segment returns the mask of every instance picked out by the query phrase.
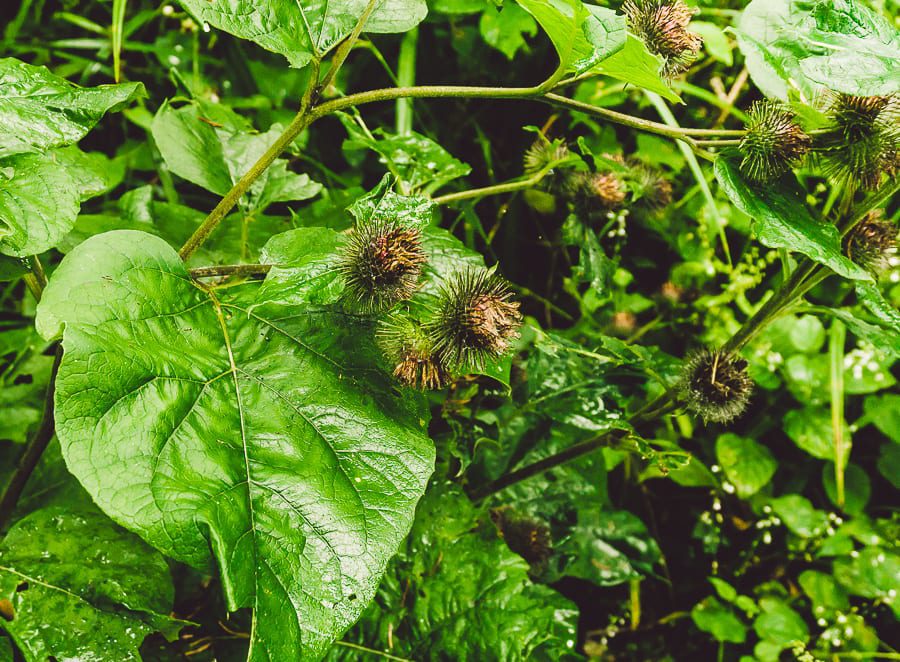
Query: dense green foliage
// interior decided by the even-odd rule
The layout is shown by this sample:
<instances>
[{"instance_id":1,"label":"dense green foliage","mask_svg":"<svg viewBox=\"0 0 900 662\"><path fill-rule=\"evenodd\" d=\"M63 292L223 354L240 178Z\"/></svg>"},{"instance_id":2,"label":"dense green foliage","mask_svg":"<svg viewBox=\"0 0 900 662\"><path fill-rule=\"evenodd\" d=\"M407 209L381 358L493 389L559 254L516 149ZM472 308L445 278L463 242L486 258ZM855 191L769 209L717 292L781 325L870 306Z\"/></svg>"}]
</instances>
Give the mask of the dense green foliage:
<instances>
[{"instance_id":1,"label":"dense green foliage","mask_svg":"<svg viewBox=\"0 0 900 662\"><path fill-rule=\"evenodd\" d=\"M893 506L900 483L900 261L897 257L900 157L900 38L896 0L613 1L551 0L177 0L20 0L3 30L0 63L0 660L566 660L778 660L899 659L900 520Z\"/></svg>"}]
</instances>

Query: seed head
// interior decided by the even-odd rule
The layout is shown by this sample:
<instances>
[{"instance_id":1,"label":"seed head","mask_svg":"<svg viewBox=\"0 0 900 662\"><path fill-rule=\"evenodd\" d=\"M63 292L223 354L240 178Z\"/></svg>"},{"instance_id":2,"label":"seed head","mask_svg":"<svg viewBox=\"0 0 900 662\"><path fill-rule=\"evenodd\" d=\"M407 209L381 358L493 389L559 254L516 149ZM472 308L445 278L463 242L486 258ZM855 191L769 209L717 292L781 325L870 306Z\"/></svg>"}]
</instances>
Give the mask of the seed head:
<instances>
[{"instance_id":1,"label":"seed head","mask_svg":"<svg viewBox=\"0 0 900 662\"><path fill-rule=\"evenodd\" d=\"M426 255L422 246L421 232L417 229L406 227L393 221L376 220L358 224L350 233L340 259L339 269L344 278L346 291L352 300L352 304L362 312L373 313L387 310L399 301L408 299L414 294Z\"/></svg>"},{"instance_id":2,"label":"seed head","mask_svg":"<svg viewBox=\"0 0 900 662\"><path fill-rule=\"evenodd\" d=\"M518 514L508 507L501 507L491 511L491 518L510 549L524 558L531 566L532 574L539 575L545 569L552 552L552 536L549 526L542 520Z\"/></svg>"},{"instance_id":3,"label":"seed head","mask_svg":"<svg viewBox=\"0 0 900 662\"><path fill-rule=\"evenodd\" d=\"M626 0L622 8L625 14L630 31L643 40L649 50L663 59L663 74L668 77L685 72L702 48L702 36L687 29L694 12L681 0Z\"/></svg>"},{"instance_id":4,"label":"seed head","mask_svg":"<svg viewBox=\"0 0 900 662\"><path fill-rule=\"evenodd\" d=\"M703 350L690 356L685 363L681 384L682 394L689 408L709 422L726 423L739 416L746 408L754 385L747 372L747 362L739 357L732 357L713 350Z\"/></svg>"},{"instance_id":5,"label":"seed head","mask_svg":"<svg viewBox=\"0 0 900 662\"><path fill-rule=\"evenodd\" d=\"M812 140L796 122L792 112L779 104L769 101L758 101L751 107L746 128L747 132L740 144L740 150L743 155L741 169L748 178L757 183L763 184L768 183L797 165L812 147Z\"/></svg>"},{"instance_id":6,"label":"seed head","mask_svg":"<svg viewBox=\"0 0 900 662\"><path fill-rule=\"evenodd\" d=\"M631 169L631 179L636 191L638 204L652 211L659 211L669 206L673 198L673 188L671 182L666 178L661 170L646 164L639 160L632 158L627 161Z\"/></svg>"},{"instance_id":7,"label":"seed head","mask_svg":"<svg viewBox=\"0 0 900 662\"><path fill-rule=\"evenodd\" d=\"M892 223L886 220L879 211L872 211L850 231L845 240L846 249L848 257L876 276L884 272L890 267L890 257L898 251L898 228Z\"/></svg>"},{"instance_id":8,"label":"seed head","mask_svg":"<svg viewBox=\"0 0 900 662\"><path fill-rule=\"evenodd\" d=\"M588 174L582 179L582 188L586 200L605 210L611 210L621 207L626 197L626 188L624 182L615 172L599 172L598 173Z\"/></svg>"},{"instance_id":9,"label":"seed head","mask_svg":"<svg viewBox=\"0 0 900 662\"><path fill-rule=\"evenodd\" d=\"M468 268L453 275L441 289L433 317L428 326L429 335L436 353L447 366L466 366L482 369L488 360L499 358L508 351L512 340L518 337L518 329L522 321L518 302L512 301L512 292L504 280L489 270L481 268Z\"/></svg>"},{"instance_id":10,"label":"seed head","mask_svg":"<svg viewBox=\"0 0 900 662\"><path fill-rule=\"evenodd\" d=\"M828 109L829 125L820 140L819 151L824 160L826 174L838 181L867 190L877 189L884 175L889 179L895 177L900 169L900 95L891 95L863 97L844 94L835 94Z\"/></svg>"},{"instance_id":11,"label":"seed head","mask_svg":"<svg viewBox=\"0 0 900 662\"><path fill-rule=\"evenodd\" d=\"M552 163L566 159L569 155L569 150L563 141L558 139L550 141L542 136L540 136L525 153L523 160L523 170L526 175L533 175Z\"/></svg>"},{"instance_id":12,"label":"seed head","mask_svg":"<svg viewBox=\"0 0 900 662\"><path fill-rule=\"evenodd\" d=\"M434 390L442 388L450 381L450 376L442 361L434 350L430 338L418 322L406 316L400 315L393 315L379 323L375 340L388 361L394 366L392 374L402 385L422 390Z\"/></svg>"}]
</instances>

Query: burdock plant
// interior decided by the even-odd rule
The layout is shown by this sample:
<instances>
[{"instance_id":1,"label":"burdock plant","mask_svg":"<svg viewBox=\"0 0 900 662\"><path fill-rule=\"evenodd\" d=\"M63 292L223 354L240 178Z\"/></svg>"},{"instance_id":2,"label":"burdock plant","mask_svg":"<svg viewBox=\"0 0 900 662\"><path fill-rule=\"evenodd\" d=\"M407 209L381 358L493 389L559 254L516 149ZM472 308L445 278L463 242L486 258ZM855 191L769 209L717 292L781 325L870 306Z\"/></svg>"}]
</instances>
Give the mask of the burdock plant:
<instances>
[{"instance_id":1,"label":"burdock plant","mask_svg":"<svg viewBox=\"0 0 900 662\"><path fill-rule=\"evenodd\" d=\"M699 34L689 31L688 27L694 11L681 0L670 1L662 0L626 0L622 8L626 16L630 31L643 40L649 50L663 59L662 73L666 76L673 76L683 73L695 59L702 46L702 38Z\"/></svg>"},{"instance_id":2,"label":"burdock plant","mask_svg":"<svg viewBox=\"0 0 900 662\"><path fill-rule=\"evenodd\" d=\"M685 362L680 387L681 394L689 408L709 422L726 423L741 415L746 408L753 388L753 383L747 372L747 362L739 357L731 356L718 351L706 349L692 354Z\"/></svg>"},{"instance_id":3,"label":"burdock plant","mask_svg":"<svg viewBox=\"0 0 900 662\"><path fill-rule=\"evenodd\" d=\"M522 321L518 302L512 300L512 293L506 281L488 269L469 267L451 276L441 289L432 319L427 326L435 351L447 365L480 369L489 361L500 357L510 349L512 340L518 337L518 329Z\"/></svg>"},{"instance_id":4,"label":"burdock plant","mask_svg":"<svg viewBox=\"0 0 900 662\"><path fill-rule=\"evenodd\" d=\"M875 211L870 213L849 232L845 240L845 244L848 257L875 275L881 274L889 268L891 256L897 252L898 227L884 218L880 211Z\"/></svg>"},{"instance_id":5,"label":"burdock plant","mask_svg":"<svg viewBox=\"0 0 900 662\"><path fill-rule=\"evenodd\" d=\"M862 97L839 93L834 95L828 110L829 124L819 141L818 150L824 161L824 169L827 175L839 182L866 190L875 190L880 184L883 177L893 178L900 167L900 96L892 95Z\"/></svg>"},{"instance_id":6,"label":"burdock plant","mask_svg":"<svg viewBox=\"0 0 900 662\"><path fill-rule=\"evenodd\" d=\"M389 309L399 301L409 299L415 292L426 257L422 244L421 231L389 220L374 220L357 224L350 234L340 257L339 268L344 278L346 291L353 306L364 313L374 313Z\"/></svg>"},{"instance_id":7,"label":"burdock plant","mask_svg":"<svg viewBox=\"0 0 900 662\"><path fill-rule=\"evenodd\" d=\"M376 341L386 358L393 367L392 374L404 386L425 390L440 389L450 381L450 375L440 357L434 349L432 341L419 322L401 314L395 314L380 322L376 334Z\"/></svg>"},{"instance_id":8,"label":"burdock plant","mask_svg":"<svg viewBox=\"0 0 900 662\"><path fill-rule=\"evenodd\" d=\"M757 183L768 183L796 166L810 150L812 146L812 138L798 125L794 114L782 105L769 101L757 101L751 108L746 126L747 134L741 139L740 150L742 155L741 170L748 178Z\"/></svg>"}]
</instances>

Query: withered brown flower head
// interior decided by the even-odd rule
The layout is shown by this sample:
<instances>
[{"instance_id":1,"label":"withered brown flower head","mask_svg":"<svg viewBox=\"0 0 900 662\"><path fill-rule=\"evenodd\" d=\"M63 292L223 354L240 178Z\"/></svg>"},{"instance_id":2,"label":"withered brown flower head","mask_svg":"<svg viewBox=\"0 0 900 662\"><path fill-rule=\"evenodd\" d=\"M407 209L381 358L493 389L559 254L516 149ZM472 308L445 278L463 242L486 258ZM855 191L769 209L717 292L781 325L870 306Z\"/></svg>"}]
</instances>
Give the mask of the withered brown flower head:
<instances>
[{"instance_id":1,"label":"withered brown flower head","mask_svg":"<svg viewBox=\"0 0 900 662\"><path fill-rule=\"evenodd\" d=\"M663 74L667 76L674 76L686 71L699 52L702 46L702 36L687 29L694 12L681 0L626 0L622 8L627 20L630 31L644 41L650 51L664 59Z\"/></svg>"},{"instance_id":2,"label":"withered brown flower head","mask_svg":"<svg viewBox=\"0 0 900 662\"><path fill-rule=\"evenodd\" d=\"M393 315L380 322L376 334L376 341L386 358L393 366L392 374L402 385L422 390L441 389L450 382L451 376L438 355L434 350L430 339L425 331L417 321L402 315Z\"/></svg>"},{"instance_id":3,"label":"withered brown flower head","mask_svg":"<svg viewBox=\"0 0 900 662\"><path fill-rule=\"evenodd\" d=\"M754 103L749 112L749 119L746 125L747 134L741 139L740 148L743 158L740 168L748 178L757 183L768 183L797 165L812 148L812 138L797 124L795 115L788 109L777 103L769 101L759 101Z\"/></svg>"},{"instance_id":4,"label":"withered brown flower head","mask_svg":"<svg viewBox=\"0 0 900 662\"><path fill-rule=\"evenodd\" d=\"M850 231L845 240L846 249L848 257L875 275L883 273L890 267L890 257L898 251L898 228L891 222L885 219L879 210L871 212Z\"/></svg>"},{"instance_id":5,"label":"withered brown flower head","mask_svg":"<svg viewBox=\"0 0 900 662\"><path fill-rule=\"evenodd\" d=\"M339 268L344 278L346 290L354 305L363 312L369 313L387 310L401 300L409 299L415 291L426 257L422 244L421 232L417 229L407 227L392 221L376 221L357 225L349 235L341 255Z\"/></svg>"},{"instance_id":6,"label":"withered brown flower head","mask_svg":"<svg viewBox=\"0 0 900 662\"><path fill-rule=\"evenodd\" d=\"M713 350L703 350L693 354L687 359L684 367L680 389L688 407L708 421L723 423L729 422L744 412L753 389L753 383L747 371L747 362L739 357L729 356Z\"/></svg>"},{"instance_id":7,"label":"withered brown flower head","mask_svg":"<svg viewBox=\"0 0 900 662\"><path fill-rule=\"evenodd\" d=\"M530 564L532 574L539 575L545 569L553 550L553 543L550 529L546 522L536 518L518 514L509 507L505 506L490 511L491 519L497 527L500 536L504 539L511 550L521 556Z\"/></svg>"},{"instance_id":8,"label":"withered brown flower head","mask_svg":"<svg viewBox=\"0 0 900 662\"><path fill-rule=\"evenodd\" d=\"M499 358L509 350L513 339L518 337L518 329L522 321L518 302L512 300L512 292L504 280L489 270L482 268L467 268L451 277L441 290L432 321L428 324L429 334L436 352L447 365L482 368L488 360Z\"/></svg>"},{"instance_id":9,"label":"withered brown flower head","mask_svg":"<svg viewBox=\"0 0 900 662\"><path fill-rule=\"evenodd\" d=\"M638 197L637 203L642 206L653 211L661 210L671 204L673 197L673 188L671 183L661 170L632 157L626 161L631 169L631 179L637 190Z\"/></svg>"},{"instance_id":10,"label":"withered brown flower head","mask_svg":"<svg viewBox=\"0 0 900 662\"><path fill-rule=\"evenodd\" d=\"M598 172L586 176L582 183L587 199L604 209L611 210L621 207L626 198L626 188L624 183L616 173L610 172Z\"/></svg>"},{"instance_id":11,"label":"withered brown flower head","mask_svg":"<svg viewBox=\"0 0 900 662\"><path fill-rule=\"evenodd\" d=\"M841 183L866 190L877 190L885 176L889 179L896 177L900 166L900 98L897 94L865 97L839 93L833 95L828 111L829 125L819 140L818 150L824 161L824 172Z\"/></svg>"}]
</instances>

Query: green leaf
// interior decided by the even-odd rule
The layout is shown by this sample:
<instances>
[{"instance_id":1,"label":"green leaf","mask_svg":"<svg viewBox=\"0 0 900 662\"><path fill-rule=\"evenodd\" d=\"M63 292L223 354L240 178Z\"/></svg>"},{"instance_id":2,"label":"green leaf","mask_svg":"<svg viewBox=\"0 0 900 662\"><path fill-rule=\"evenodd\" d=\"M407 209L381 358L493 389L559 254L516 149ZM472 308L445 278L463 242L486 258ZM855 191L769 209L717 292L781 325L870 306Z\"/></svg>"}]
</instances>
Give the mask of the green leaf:
<instances>
[{"instance_id":1,"label":"green leaf","mask_svg":"<svg viewBox=\"0 0 900 662\"><path fill-rule=\"evenodd\" d=\"M861 550L857 554L835 559L833 569L834 578L851 594L867 598L885 600L895 613L900 612L900 601L896 598L900 588L900 555L880 547L869 546Z\"/></svg>"},{"instance_id":2,"label":"green leaf","mask_svg":"<svg viewBox=\"0 0 900 662\"><path fill-rule=\"evenodd\" d=\"M276 123L265 133L253 133L244 119L206 102L196 102L177 108L168 103L163 105L153 119L151 130L155 142L168 167L173 173L218 195L224 196L251 168L282 132L282 127ZM251 211L262 211L272 203L304 200L316 196L322 187L306 176L287 171L287 160L277 159L253 184L244 199L244 206Z\"/></svg>"},{"instance_id":3,"label":"green leaf","mask_svg":"<svg viewBox=\"0 0 900 662\"><path fill-rule=\"evenodd\" d=\"M887 301L877 284L873 282L859 281L855 283L856 294L861 303L883 324L894 329L900 329L900 311Z\"/></svg>"},{"instance_id":4,"label":"green leaf","mask_svg":"<svg viewBox=\"0 0 900 662\"><path fill-rule=\"evenodd\" d=\"M695 605L691 611L691 617L697 628L712 635L717 641L740 644L746 640L747 628L730 607L726 606L714 597L710 596Z\"/></svg>"},{"instance_id":5,"label":"green leaf","mask_svg":"<svg viewBox=\"0 0 900 662\"><path fill-rule=\"evenodd\" d=\"M798 410L793 410L787 413L784 418L784 432L798 447L814 457L831 461L835 460L834 441L834 435L830 412L824 409L813 407L808 407ZM844 438L850 438L850 432L848 426L844 422ZM845 450L849 454L849 447Z\"/></svg>"},{"instance_id":6,"label":"green leaf","mask_svg":"<svg viewBox=\"0 0 900 662\"><path fill-rule=\"evenodd\" d=\"M38 308L37 329L49 338L65 327L63 359L56 384L56 430L68 466L103 510L166 554L202 569L216 561L229 610L251 606L255 611L250 660L315 659L357 618L374 593L380 576L412 522L414 507L432 470L435 449L425 432L428 416L420 396L396 393L390 380L379 369L371 322L332 308L303 303L303 288L319 263L294 270L299 292L292 305L267 300L255 284L207 291L194 285L175 250L157 237L136 231L116 231L92 237L70 252L55 271Z\"/></svg>"},{"instance_id":7,"label":"green leaf","mask_svg":"<svg viewBox=\"0 0 900 662\"><path fill-rule=\"evenodd\" d=\"M866 421L871 423L886 436L895 442L900 443L900 394L884 394L883 395L871 396L866 397L863 403L863 408Z\"/></svg>"},{"instance_id":8,"label":"green leaf","mask_svg":"<svg viewBox=\"0 0 900 662\"><path fill-rule=\"evenodd\" d=\"M415 660L501 660L515 662L534 659L562 659L574 647L577 615L573 604L548 587L534 584L529 580L527 563L507 547L490 523L481 523L469 500L456 487L434 486L417 508L416 521L407 543L401 550L370 614L346 637L377 649L387 650L387 623L397 624L398 606L403 605L402 631L392 637L392 654ZM348 660L359 660L359 652L349 651Z\"/></svg>"},{"instance_id":9,"label":"green leaf","mask_svg":"<svg viewBox=\"0 0 900 662\"><path fill-rule=\"evenodd\" d=\"M900 358L900 329L889 326L883 326L862 320L850 311L845 309L831 308L828 313L844 322L853 334L859 338L869 342L880 352L891 357Z\"/></svg>"},{"instance_id":10,"label":"green leaf","mask_svg":"<svg viewBox=\"0 0 900 662\"><path fill-rule=\"evenodd\" d=\"M733 44L723 29L714 23L702 21L691 21L690 25L690 29L703 37L703 45L710 56L729 67L733 65Z\"/></svg>"},{"instance_id":11,"label":"green leaf","mask_svg":"<svg viewBox=\"0 0 900 662\"><path fill-rule=\"evenodd\" d=\"M579 521L568 540L563 544L562 553L571 557L562 574L582 578L601 586L614 586L650 574L654 565L660 558L659 547L641 520L626 510L604 510L585 510L579 513Z\"/></svg>"},{"instance_id":12,"label":"green leaf","mask_svg":"<svg viewBox=\"0 0 900 662\"><path fill-rule=\"evenodd\" d=\"M900 34L889 21L857 0L819 0L813 3L802 0L753 0L743 12L737 26L738 40L753 82L767 96L787 100L794 95L810 101L815 100L824 88L853 95L867 96L892 94L900 90L900 75L896 67L896 54L900 46Z\"/></svg>"},{"instance_id":13,"label":"green leaf","mask_svg":"<svg viewBox=\"0 0 900 662\"><path fill-rule=\"evenodd\" d=\"M516 4L506 3L500 11L489 6L481 16L479 23L479 30L485 42L500 51L511 61L520 50L528 51L525 37L534 37L537 33L537 25L534 19L529 14Z\"/></svg>"},{"instance_id":14,"label":"green leaf","mask_svg":"<svg viewBox=\"0 0 900 662\"><path fill-rule=\"evenodd\" d=\"M730 584L716 577L709 577L708 579L715 589L718 596L727 602L734 603L738 596L737 590Z\"/></svg>"},{"instance_id":15,"label":"green leaf","mask_svg":"<svg viewBox=\"0 0 900 662\"><path fill-rule=\"evenodd\" d=\"M656 92L671 102L679 103L681 99L669 86L661 76L662 60L648 50L644 42L634 35L628 34L623 47L616 53L594 66L592 70L652 92Z\"/></svg>"},{"instance_id":16,"label":"green leaf","mask_svg":"<svg viewBox=\"0 0 900 662\"><path fill-rule=\"evenodd\" d=\"M814 537L820 534L825 530L827 523L827 518L824 512L814 508L809 500L800 495L793 494L773 499L770 503L773 510L782 520L789 530L799 536L806 538Z\"/></svg>"},{"instance_id":17,"label":"green leaf","mask_svg":"<svg viewBox=\"0 0 900 662\"><path fill-rule=\"evenodd\" d=\"M839 232L834 225L813 217L795 183L789 184L783 180L762 188L755 187L745 180L736 166L726 159L721 157L716 160L714 168L716 176L724 192L735 206L754 220L754 229L761 243L771 248L784 248L804 255L847 278L858 280L871 280L870 274L843 255Z\"/></svg>"},{"instance_id":18,"label":"green leaf","mask_svg":"<svg viewBox=\"0 0 900 662\"><path fill-rule=\"evenodd\" d=\"M284 55L293 67L302 67L314 59L319 59L350 34L367 6L367 0L341 0L337 2L329 0L255 0L250 6L241 0L221 0L211 4L208 0L178 0L201 23L206 23L238 37L252 41L266 50ZM412 29L424 19L428 11L425 0L385 0L378 3L365 24L364 31L370 33L399 33Z\"/></svg>"},{"instance_id":19,"label":"green leaf","mask_svg":"<svg viewBox=\"0 0 900 662\"><path fill-rule=\"evenodd\" d=\"M592 5L586 5L580 0L517 0L519 5L535 18L552 41L560 60L558 72L580 74L592 69L597 64L624 48L626 36L624 16L618 15L612 10Z\"/></svg>"},{"instance_id":20,"label":"green leaf","mask_svg":"<svg viewBox=\"0 0 900 662\"><path fill-rule=\"evenodd\" d=\"M14 256L27 256L41 253L53 247L73 226L80 208L81 196L77 182L66 166L57 162L51 154L22 154L3 160L2 165L13 175L5 180L0 173L0 252Z\"/></svg>"},{"instance_id":21,"label":"green leaf","mask_svg":"<svg viewBox=\"0 0 900 662\"><path fill-rule=\"evenodd\" d=\"M735 486L737 495L742 498L748 498L769 483L777 468L777 462L768 448L751 439L731 433L727 433L718 437L716 444L716 457L728 480Z\"/></svg>"},{"instance_id":22,"label":"green leaf","mask_svg":"<svg viewBox=\"0 0 900 662\"><path fill-rule=\"evenodd\" d=\"M877 465L878 469L882 476L886 478L895 489L900 489L900 445L888 443L881 446Z\"/></svg>"},{"instance_id":23,"label":"green leaf","mask_svg":"<svg viewBox=\"0 0 900 662\"><path fill-rule=\"evenodd\" d=\"M37 511L17 522L0 545L0 596L10 602L14 616L2 624L29 661L42 662L48 659L100 659L140 660L138 649L145 636L159 630L172 637L183 624L170 618L174 594L169 568L163 557L137 537L121 529L100 513L73 511L61 508L50 508Z\"/></svg>"},{"instance_id":24,"label":"green leaf","mask_svg":"<svg viewBox=\"0 0 900 662\"><path fill-rule=\"evenodd\" d=\"M0 161L0 166L9 175L6 179L0 171L0 252L15 256L39 254L57 245L74 225L82 201L109 191L118 184L123 174L121 168L99 153L85 153L73 146L40 154L21 154Z\"/></svg>"},{"instance_id":25,"label":"green leaf","mask_svg":"<svg viewBox=\"0 0 900 662\"><path fill-rule=\"evenodd\" d=\"M797 641L805 643L809 637L807 625L801 616L784 602L778 599L765 597L759 601L762 612L754 621L754 629L759 637L783 648L788 646Z\"/></svg>"},{"instance_id":26,"label":"green leaf","mask_svg":"<svg viewBox=\"0 0 900 662\"><path fill-rule=\"evenodd\" d=\"M829 613L849 610L850 606L846 591L841 587L831 575L813 570L806 570L799 575L798 581L803 590L811 600L814 610L819 607Z\"/></svg>"},{"instance_id":27,"label":"green leaf","mask_svg":"<svg viewBox=\"0 0 900 662\"><path fill-rule=\"evenodd\" d=\"M337 115L350 136L343 144L343 150L348 151L368 149L380 155L380 160L403 184L408 192L423 191L431 194L450 181L467 175L471 170L470 166L454 158L449 152L429 138L413 131L406 135L397 135L379 128L368 135L355 122L351 116L341 112Z\"/></svg>"},{"instance_id":28,"label":"green leaf","mask_svg":"<svg viewBox=\"0 0 900 662\"><path fill-rule=\"evenodd\" d=\"M117 110L133 100L145 96L143 84L131 83L83 88L53 74L44 67L34 66L12 58L0 58L0 159L15 154L40 151L78 142L107 112Z\"/></svg>"}]
</instances>

